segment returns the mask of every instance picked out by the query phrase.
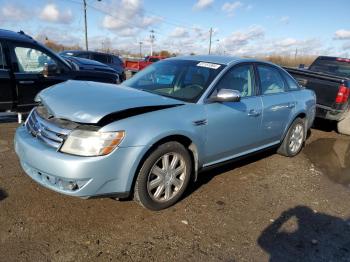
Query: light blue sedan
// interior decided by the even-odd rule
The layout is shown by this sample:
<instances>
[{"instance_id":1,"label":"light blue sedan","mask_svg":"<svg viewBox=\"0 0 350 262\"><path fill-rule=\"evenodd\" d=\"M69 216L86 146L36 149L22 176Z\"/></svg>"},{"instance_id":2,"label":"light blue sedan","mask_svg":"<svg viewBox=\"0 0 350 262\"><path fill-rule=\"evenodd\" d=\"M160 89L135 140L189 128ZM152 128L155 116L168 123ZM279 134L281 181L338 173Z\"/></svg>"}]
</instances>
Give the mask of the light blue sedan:
<instances>
[{"instance_id":1,"label":"light blue sedan","mask_svg":"<svg viewBox=\"0 0 350 262\"><path fill-rule=\"evenodd\" d=\"M121 198L131 196L145 207L154 210L164 209L172 205L180 199L191 180L196 180L198 172L208 167L275 146L279 154L292 157L299 153L304 143L307 131L312 125L315 114L315 97L314 93L301 87L286 71L275 65L261 61L231 57L207 56L191 56L167 59L150 66L119 86L91 82L69 81L44 90L36 98L39 105L34 108L23 126L18 127L15 138L15 148L23 168L32 179L46 187L61 193L84 198L110 196Z\"/></svg>"}]
</instances>

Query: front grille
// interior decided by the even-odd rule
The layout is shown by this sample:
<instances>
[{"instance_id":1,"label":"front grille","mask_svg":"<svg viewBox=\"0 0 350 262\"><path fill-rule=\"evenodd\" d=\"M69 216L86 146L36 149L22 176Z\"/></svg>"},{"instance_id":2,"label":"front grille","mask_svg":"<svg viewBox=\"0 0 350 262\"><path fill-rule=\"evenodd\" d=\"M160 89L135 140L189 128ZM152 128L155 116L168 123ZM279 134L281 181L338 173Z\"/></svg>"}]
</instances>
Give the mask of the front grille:
<instances>
[{"instance_id":1,"label":"front grille","mask_svg":"<svg viewBox=\"0 0 350 262\"><path fill-rule=\"evenodd\" d=\"M27 128L28 132L46 144L56 149L59 149L63 142L66 135L68 135L71 130L62 128L48 121L41 117L35 107L32 111L28 117L25 123L25 127Z\"/></svg>"}]
</instances>

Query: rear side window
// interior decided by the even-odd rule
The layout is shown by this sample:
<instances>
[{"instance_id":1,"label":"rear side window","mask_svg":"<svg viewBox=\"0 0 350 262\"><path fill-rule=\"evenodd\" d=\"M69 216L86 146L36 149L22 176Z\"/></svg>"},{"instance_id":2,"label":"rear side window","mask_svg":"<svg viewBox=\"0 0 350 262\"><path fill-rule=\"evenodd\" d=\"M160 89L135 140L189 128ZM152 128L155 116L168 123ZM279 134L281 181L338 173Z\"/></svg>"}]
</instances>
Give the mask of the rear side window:
<instances>
[{"instance_id":1,"label":"rear side window","mask_svg":"<svg viewBox=\"0 0 350 262\"><path fill-rule=\"evenodd\" d=\"M1 42L0 45L0 69L5 69L7 66L5 57L3 48Z\"/></svg>"},{"instance_id":2,"label":"rear side window","mask_svg":"<svg viewBox=\"0 0 350 262\"><path fill-rule=\"evenodd\" d=\"M264 65L258 65L258 71L260 80L261 94L264 95L279 93L284 92L285 90L285 84L283 79L278 69L270 66Z\"/></svg>"},{"instance_id":3,"label":"rear side window","mask_svg":"<svg viewBox=\"0 0 350 262\"><path fill-rule=\"evenodd\" d=\"M300 88L298 84L294 78L293 78L288 74L284 72L283 71L283 75L287 83L289 90L299 90Z\"/></svg>"}]
</instances>

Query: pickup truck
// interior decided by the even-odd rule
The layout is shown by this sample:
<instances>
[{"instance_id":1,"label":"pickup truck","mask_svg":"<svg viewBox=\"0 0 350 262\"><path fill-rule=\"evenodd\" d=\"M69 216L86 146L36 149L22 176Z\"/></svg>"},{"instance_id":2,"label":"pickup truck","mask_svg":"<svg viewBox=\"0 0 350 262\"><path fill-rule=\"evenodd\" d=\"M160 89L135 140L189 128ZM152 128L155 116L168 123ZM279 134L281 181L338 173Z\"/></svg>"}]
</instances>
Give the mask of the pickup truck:
<instances>
[{"instance_id":1,"label":"pickup truck","mask_svg":"<svg viewBox=\"0 0 350 262\"><path fill-rule=\"evenodd\" d=\"M167 57L159 56L147 56L142 60L125 60L125 69L129 71L133 74L134 74L148 66L153 63L166 58Z\"/></svg>"},{"instance_id":2,"label":"pickup truck","mask_svg":"<svg viewBox=\"0 0 350 262\"><path fill-rule=\"evenodd\" d=\"M91 60L72 57L67 58L59 56L52 51L22 32L18 33L0 29L0 112L8 111L17 112L27 112L36 104L34 98L41 90L53 85L59 83L69 80L83 80L110 83L119 83L119 78L117 72L111 68L101 63Z\"/></svg>"},{"instance_id":3,"label":"pickup truck","mask_svg":"<svg viewBox=\"0 0 350 262\"><path fill-rule=\"evenodd\" d=\"M325 119L337 122L338 132L346 135L350 135L350 104L349 100L350 90L350 59L344 58L323 56L319 56L308 69L285 68L299 83L307 88L312 90L316 93L317 103L316 117Z\"/></svg>"}]
</instances>

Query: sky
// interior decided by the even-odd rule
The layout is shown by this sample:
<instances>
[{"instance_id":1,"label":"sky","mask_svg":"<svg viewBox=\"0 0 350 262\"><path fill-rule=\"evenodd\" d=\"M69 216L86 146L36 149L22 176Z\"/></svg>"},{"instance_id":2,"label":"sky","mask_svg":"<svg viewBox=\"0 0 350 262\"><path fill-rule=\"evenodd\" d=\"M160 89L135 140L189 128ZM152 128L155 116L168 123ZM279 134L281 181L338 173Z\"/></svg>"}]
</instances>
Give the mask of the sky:
<instances>
[{"instance_id":1,"label":"sky","mask_svg":"<svg viewBox=\"0 0 350 262\"><path fill-rule=\"evenodd\" d=\"M154 51L167 50L185 55L190 53L203 54L208 53L210 33L210 28L213 28L212 39L212 53L242 56L264 56L273 54L284 55L332 55L350 57L350 21L348 13L350 6L349 0L244 0L234 1L224 0L118 0L87 0L87 6L89 45L90 49L108 48L138 53L141 41L143 54L150 54L150 31L154 29ZM40 40L47 38L65 45L79 45L84 48L84 21L82 0L0 0L0 28L17 31L22 30Z\"/></svg>"}]
</instances>

